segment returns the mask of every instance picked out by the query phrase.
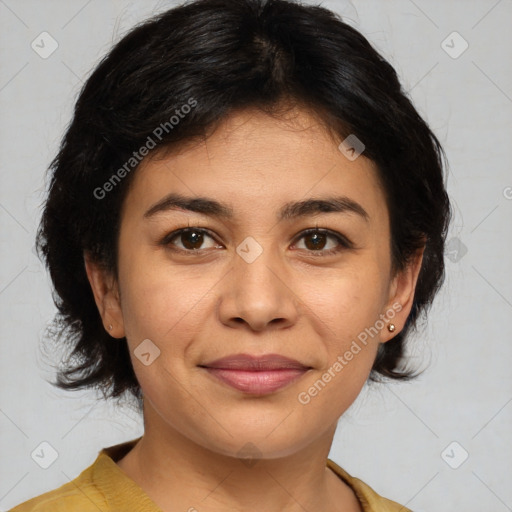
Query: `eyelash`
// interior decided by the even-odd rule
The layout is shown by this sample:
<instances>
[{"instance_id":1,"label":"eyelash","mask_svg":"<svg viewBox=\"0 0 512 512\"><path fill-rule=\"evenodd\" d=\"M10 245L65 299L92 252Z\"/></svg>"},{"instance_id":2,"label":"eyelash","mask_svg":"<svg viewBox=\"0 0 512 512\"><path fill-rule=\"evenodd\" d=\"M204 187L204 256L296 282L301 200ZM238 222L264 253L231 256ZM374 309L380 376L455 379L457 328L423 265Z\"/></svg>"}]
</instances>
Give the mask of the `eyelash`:
<instances>
[{"instance_id":1,"label":"eyelash","mask_svg":"<svg viewBox=\"0 0 512 512\"><path fill-rule=\"evenodd\" d=\"M310 228L303 231L295 240L294 244L311 234L322 234L334 239L339 243L338 247L328 250L310 250L306 249L313 257L324 257L333 255L345 249L353 248L353 244L345 237L339 233L327 229L319 228ZM168 234L161 240L160 245L166 246L170 251L178 253L182 253L198 256L202 255L209 249L181 249L172 245L173 240L177 238L183 233L194 232L205 234L217 242L214 236L207 229L194 227L189 227L176 230Z\"/></svg>"}]
</instances>

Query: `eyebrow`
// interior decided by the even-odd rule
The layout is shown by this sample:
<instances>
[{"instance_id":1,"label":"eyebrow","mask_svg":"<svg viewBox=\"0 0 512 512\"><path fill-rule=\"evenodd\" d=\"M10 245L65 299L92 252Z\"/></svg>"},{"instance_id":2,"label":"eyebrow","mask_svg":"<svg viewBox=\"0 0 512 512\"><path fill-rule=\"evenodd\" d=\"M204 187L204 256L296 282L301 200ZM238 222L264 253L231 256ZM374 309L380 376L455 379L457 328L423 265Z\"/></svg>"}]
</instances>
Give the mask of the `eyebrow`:
<instances>
[{"instance_id":1,"label":"eyebrow","mask_svg":"<svg viewBox=\"0 0 512 512\"><path fill-rule=\"evenodd\" d=\"M323 213L355 213L366 221L369 221L369 216L365 209L358 203L345 196L333 196L335 197L317 198L312 198L302 201L286 203L279 211L277 217L278 220L285 220ZM171 193L150 207L143 215L144 218L150 218L159 213L179 209L194 212L208 216L226 219L232 219L234 215L233 209L228 205L206 197L189 197L175 193Z\"/></svg>"}]
</instances>

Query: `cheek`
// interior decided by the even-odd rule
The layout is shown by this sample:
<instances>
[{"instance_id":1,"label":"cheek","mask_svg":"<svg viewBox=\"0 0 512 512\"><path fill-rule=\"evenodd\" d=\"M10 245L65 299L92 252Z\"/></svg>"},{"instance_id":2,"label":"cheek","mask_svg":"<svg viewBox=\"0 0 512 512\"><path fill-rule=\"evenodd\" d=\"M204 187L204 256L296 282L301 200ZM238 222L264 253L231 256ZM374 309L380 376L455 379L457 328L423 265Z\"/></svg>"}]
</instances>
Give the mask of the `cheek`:
<instances>
[{"instance_id":1,"label":"cheek","mask_svg":"<svg viewBox=\"0 0 512 512\"><path fill-rule=\"evenodd\" d=\"M374 328L380 315L382 304L378 278L369 271L366 275L357 273L345 274L337 280L331 281L328 287L324 287L322 295L317 292L316 300L312 299L312 293L308 305L317 319L316 323L322 344L316 346L315 351L321 355L322 364L298 391L296 399L306 417L320 418L327 424L334 422L346 411L357 397L368 378L378 349L380 339L379 331ZM308 292L315 291L313 285Z\"/></svg>"},{"instance_id":2,"label":"cheek","mask_svg":"<svg viewBox=\"0 0 512 512\"><path fill-rule=\"evenodd\" d=\"M374 325L380 314L385 300L385 283L379 270L378 266L367 261L366 264L345 268L336 273L330 273L327 280L319 274L309 276L307 282L301 284L302 296L305 303L315 315L325 326L330 334L328 338L335 348L342 349L349 339L356 338L361 331Z\"/></svg>"},{"instance_id":3,"label":"cheek","mask_svg":"<svg viewBox=\"0 0 512 512\"><path fill-rule=\"evenodd\" d=\"M380 340L380 330L382 326L379 320L382 310L385 285L377 265L371 265L368 261L363 270L354 268L340 272L337 278L324 282L322 287L318 286L318 280L308 280L309 286L304 289L304 297L308 297L307 305L316 320L317 330L322 343L323 354L321 367L312 379L308 379L308 388L300 391L307 393L303 401L311 401L312 408L319 407L318 412L328 403L337 404L331 415L333 419L347 408L357 396L368 377L376 355Z\"/></svg>"},{"instance_id":4,"label":"cheek","mask_svg":"<svg viewBox=\"0 0 512 512\"><path fill-rule=\"evenodd\" d=\"M142 261L152 261L143 257L134 257L120 266L120 280L123 284L121 302L126 336L131 346L148 337L162 349L166 340L173 339L173 344L165 344L166 348L180 348L180 340L183 340L182 345L199 329L208 301L208 291L214 287L215 279L207 277L207 273L186 269L171 269L169 265L152 264L146 266Z\"/></svg>"}]
</instances>

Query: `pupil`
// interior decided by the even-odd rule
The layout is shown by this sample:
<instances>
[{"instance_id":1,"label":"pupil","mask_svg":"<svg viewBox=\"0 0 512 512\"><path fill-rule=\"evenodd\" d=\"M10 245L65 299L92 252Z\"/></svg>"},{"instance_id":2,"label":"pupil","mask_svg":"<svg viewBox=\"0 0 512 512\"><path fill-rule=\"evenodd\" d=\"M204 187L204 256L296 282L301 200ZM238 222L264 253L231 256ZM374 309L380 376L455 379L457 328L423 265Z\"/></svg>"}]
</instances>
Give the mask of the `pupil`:
<instances>
[{"instance_id":1,"label":"pupil","mask_svg":"<svg viewBox=\"0 0 512 512\"><path fill-rule=\"evenodd\" d=\"M325 243L326 234L313 234L306 238L306 246L310 249L315 249L322 248ZM308 244L308 240L314 240L313 244Z\"/></svg>"},{"instance_id":2,"label":"pupil","mask_svg":"<svg viewBox=\"0 0 512 512\"><path fill-rule=\"evenodd\" d=\"M184 246L188 249L199 249L202 243L203 239L203 234L193 231L188 232L184 232L182 235L182 242Z\"/></svg>"}]
</instances>

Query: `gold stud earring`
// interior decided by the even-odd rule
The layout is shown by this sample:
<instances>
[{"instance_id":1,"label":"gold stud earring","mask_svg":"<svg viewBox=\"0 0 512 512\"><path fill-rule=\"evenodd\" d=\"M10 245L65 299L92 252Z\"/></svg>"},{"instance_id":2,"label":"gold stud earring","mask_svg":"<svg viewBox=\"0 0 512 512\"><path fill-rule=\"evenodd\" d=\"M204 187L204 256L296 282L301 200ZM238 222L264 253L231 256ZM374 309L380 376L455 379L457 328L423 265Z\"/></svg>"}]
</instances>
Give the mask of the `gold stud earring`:
<instances>
[{"instance_id":1,"label":"gold stud earring","mask_svg":"<svg viewBox=\"0 0 512 512\"><path fill-rule=\"evenodd\" d=\"M389 324L388 325L388 331L390 332L394 332L395 330L395 325L391 323Z\"/></svg>"}]
</instances>

